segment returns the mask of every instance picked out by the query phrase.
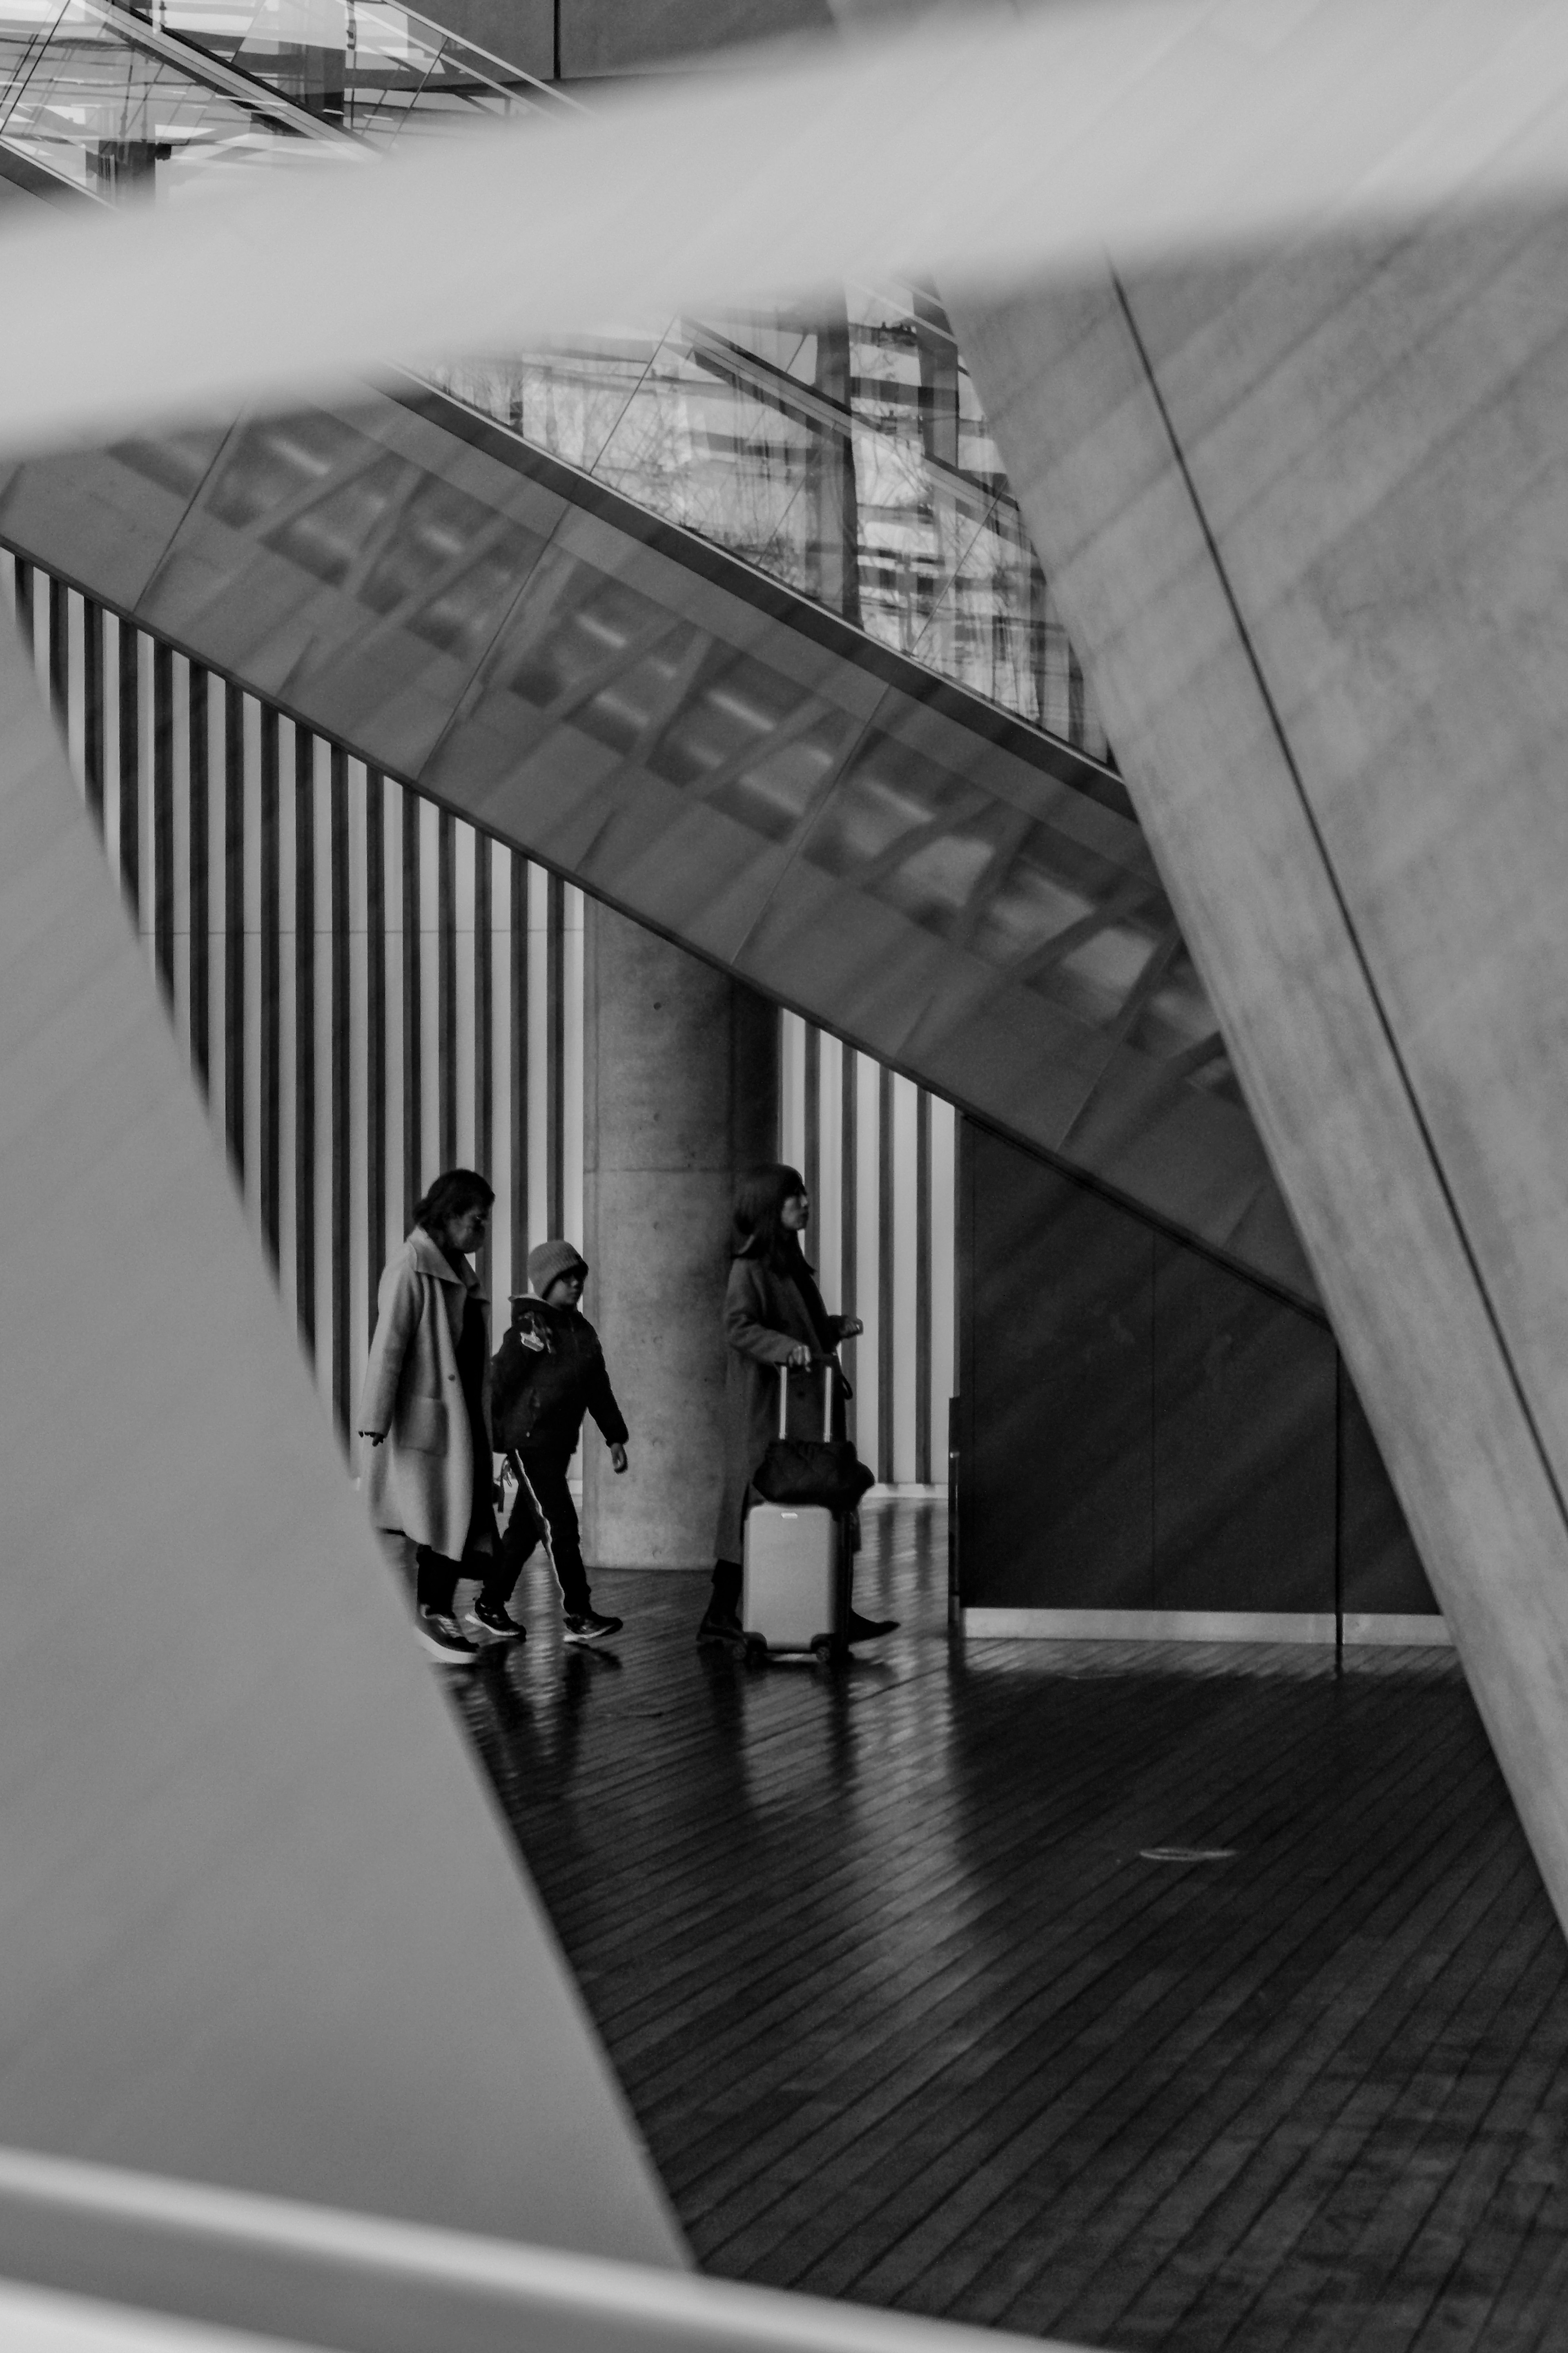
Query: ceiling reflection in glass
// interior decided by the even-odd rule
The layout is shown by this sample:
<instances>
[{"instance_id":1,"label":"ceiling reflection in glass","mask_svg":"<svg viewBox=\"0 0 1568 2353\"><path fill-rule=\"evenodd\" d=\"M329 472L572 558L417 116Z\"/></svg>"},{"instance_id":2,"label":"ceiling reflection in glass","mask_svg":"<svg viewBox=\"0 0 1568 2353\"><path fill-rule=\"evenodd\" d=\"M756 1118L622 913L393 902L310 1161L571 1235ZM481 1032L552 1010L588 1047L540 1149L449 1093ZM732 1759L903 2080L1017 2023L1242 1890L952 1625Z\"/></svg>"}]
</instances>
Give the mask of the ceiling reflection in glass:
<instances>
[{"instance_id":1,"label":"ceiling reflection in glass","mask_svg":"<svg viewBox=\"0 0 1568 2353\"><path fill-rule=\"evenodd\" d=\"M458 128L479 115L555 114L572 105L562 93L394 0L146 0L162 30L278 92L327 125L382 145L403 134Z\"/></svg>"},{"instance_id":2,"label":"ceiling reflection in glass","mask_svg":"<svg viewBox=\"0 0 1568 2353\"><path fill-rule=\"evenodd\" d=\"M0 137L56 176L86 193L113 201L156 193L165 200L183 201L211 183L216 169L221 185L237 167L264 166L286 150L296 153L306 131L259 90L234 92L214 85L196 64L128 13L95 0L0 0Z\"/></svg>"}]
</instances>

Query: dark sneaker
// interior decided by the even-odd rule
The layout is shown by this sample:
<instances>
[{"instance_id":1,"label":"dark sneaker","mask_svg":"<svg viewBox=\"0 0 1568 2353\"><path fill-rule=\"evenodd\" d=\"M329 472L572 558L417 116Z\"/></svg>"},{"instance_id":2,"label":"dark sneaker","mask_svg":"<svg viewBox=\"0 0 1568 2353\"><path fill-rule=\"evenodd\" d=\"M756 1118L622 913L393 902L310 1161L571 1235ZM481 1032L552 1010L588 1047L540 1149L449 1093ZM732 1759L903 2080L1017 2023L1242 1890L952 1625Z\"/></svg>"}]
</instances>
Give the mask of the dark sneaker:
<instances>
[{"instance_id":1,"label":"dark sneaker","mask_svg":"<svg viewBox=\"0 0 1568 2353\"><path fill-rule=\"evenodd\" d=\"M721 1609L710 1608L700 1625L696 1638L698 1644L721 1644L738 1647L743 1644L745 1637L738 1617Z\"/></svg>"},{"instance_id":2,"label":"dark sneaker","mask_svg":"<svg viewBox=\"0 0 1568 2353\"><path fill-rule=\"evenodd\" d=\"M477 1646L463 1634L455 1617L420 1607L416 1613L416 1631L427 1652L440 1662L457 1665L471 1665L479 1655Z\"/></svg>"},{"instance_id":3,"label":"dark sneaker","mask_svg":"<svg viewBox=\"0 0 1568 2353\"><path fill-rule=\"evenodd\" d=\"M848 1642L881 1638L897 1630L900 1621L891 1619L873 1620L864 1617L858 1612L851 1611L845 1639Z\"/></svg>"},{"instance_id":4,"label":"dark sneaker","mask_svg":"<svg viewBox=\"0 0 1568 2353\"><path fill-rule=\"evenodd\" d=\"M526 1640L526 1628L522 1623L512 1619L504 1604L490 1602L481 1596L476 1599L467 1614L467 1623L487 1634L505 1640Z\"/></svg>"},{"instance_id":5,"label":"dark sneaker","mask_svg":"<svg viewBox=\"0 0 1568 2353\"><path fill-rule=\"evenodd\" d=\"M584 1613L565 1615L563 1639L567 1644L584 1644L605 1639L621 1630L624 1620L590 1609Z\"/></svg>"}]
</instances>

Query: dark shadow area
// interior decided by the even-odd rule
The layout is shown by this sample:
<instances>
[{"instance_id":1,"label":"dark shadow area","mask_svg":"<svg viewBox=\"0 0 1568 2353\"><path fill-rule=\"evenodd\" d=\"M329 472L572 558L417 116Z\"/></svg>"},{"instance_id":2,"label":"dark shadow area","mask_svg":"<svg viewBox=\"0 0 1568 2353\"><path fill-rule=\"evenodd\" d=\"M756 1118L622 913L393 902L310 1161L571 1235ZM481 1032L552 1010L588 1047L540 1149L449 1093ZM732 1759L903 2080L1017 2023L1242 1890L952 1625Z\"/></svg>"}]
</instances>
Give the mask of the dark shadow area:
<instances>
[{"instance_id":1,"label":"dark shadow area","mask_svg":"<svg viewBox=\"0 0 1568 2353\"><path fill-rule=\"evenodd\" d=\"M958 1248L961 1584L965 1607L1317 1615L1436 1617L1436 1604L1332 1334L1323 1322L967 1118L960 1126Z\"/></svg>"},{"instance_id":2,"label":"dark shadow area","mask_svg":"<svg viewBox=\"0 0 1568 2353\"><path fill-rule=\"evenodd\" d=\"M1555 2346L1568 2280L1568 1978L1561 1939L1452 1651L1352 1649L1339 1680L1328 1649L969 1642L945 1631L945 1513L903 1500L872 1505L857 1588L863 1607L901 1614L904 1630L847 1668L754 1668L694 1648L701 1576L600 1572L595 1594L627 1620L615 1656L563 1652L542 1574L519 1598L531 1623L527 1650L452 1685L702 2264L714 2273L1118 2348L1382 2348ZM1158 1846L1231 1851L1225 1862L1147 1861Z\"/></svg>"}]
</instances>

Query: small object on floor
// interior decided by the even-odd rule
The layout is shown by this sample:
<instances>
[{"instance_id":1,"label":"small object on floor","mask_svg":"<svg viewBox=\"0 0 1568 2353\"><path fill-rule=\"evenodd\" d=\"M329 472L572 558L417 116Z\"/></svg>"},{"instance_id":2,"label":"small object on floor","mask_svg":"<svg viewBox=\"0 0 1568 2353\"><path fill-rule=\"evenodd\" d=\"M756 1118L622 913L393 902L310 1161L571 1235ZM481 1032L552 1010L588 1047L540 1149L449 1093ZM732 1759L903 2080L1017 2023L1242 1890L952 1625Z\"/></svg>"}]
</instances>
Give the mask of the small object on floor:
<instances>
[{"instance_id":1,"label":"small object on floor","mask_svg":"<svg viewBox=\"0 0 1568 2353\"><path fill-rule=\"evenodd\" d=\"M581 1645L602 1640L621 1630L623 1620L590 1609L584 1613L565 1615L563 1639L566 1643Z\"/></svg>"},{"instance_id":2,"label":"small object on floor","mask_svg":"<svg viewBox=\"0 0 1568 2353\"><path fill-rule=\"evenodd\" d=\"M417 1633L427 1652L439 1662L455 1665L472 1665L479 1655L478 1647L463 1634L454 1616L422 1607L416 1609L416 1625Z\"/></svg>"},{"instance_id":3,"label":"small object on floor","mask_svg":"<svg viewBox=\"0 0 1568 2353\"><path fill-rule=\"evenodd\" d=\"M900 1621L894 1619L875 1620L867 1618L852 1609L844 1638L848 1642L881 1638L897 1630Z\"/></svg>"},{"instance_id":4,"label":"small object on floor","mask_svg":"<svg viewBox=\"0 0 1568 2353\"><path fill-rule=\"evenodd\" d=\"M696 1639L699 1645L720 1644L740 1648L743 1647L745 1638L738 1617L731 1612L710 1607L699 1627Z\"/></svg>"},{"instance_id":5,"label":"small object on floor","mask_svg":"<svg viewBox=\"0 0 1568 2353\"><path fill-rule=\"evenodd\" d=\"M467 1614L469 1624L490 1635L505 1640L526 1640L526 1628L522 1623L511 1618L505 1604L489 1602L481 1596L476 1599Z\"/></svg>"}]
</instances>

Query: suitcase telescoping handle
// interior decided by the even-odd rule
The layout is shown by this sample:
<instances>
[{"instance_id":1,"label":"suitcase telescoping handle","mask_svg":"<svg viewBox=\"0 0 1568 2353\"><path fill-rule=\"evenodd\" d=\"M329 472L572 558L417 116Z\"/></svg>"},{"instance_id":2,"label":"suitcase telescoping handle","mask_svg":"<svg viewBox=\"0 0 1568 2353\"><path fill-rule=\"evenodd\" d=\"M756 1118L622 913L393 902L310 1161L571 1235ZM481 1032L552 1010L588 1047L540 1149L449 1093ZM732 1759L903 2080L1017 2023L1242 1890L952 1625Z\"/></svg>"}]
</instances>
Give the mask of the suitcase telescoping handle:
<instances>
[{"instance_id":1,"label":"suitcase telescoping handle","mask_svg":"<svg viewBox=\"0 0 1568 2353\"><path fill-rule=\"evenodd\" d=\"M841 1370L833 1356L824 1356L816 1360L822 1364L824 1374L824 1440L832 1440L832 1407L835 1377ZM781 1440L787 1439L788 1387L789 1366L787 1362L780 1365L780 1402L779 1436Z\"/></svg>"}]
</instances>

